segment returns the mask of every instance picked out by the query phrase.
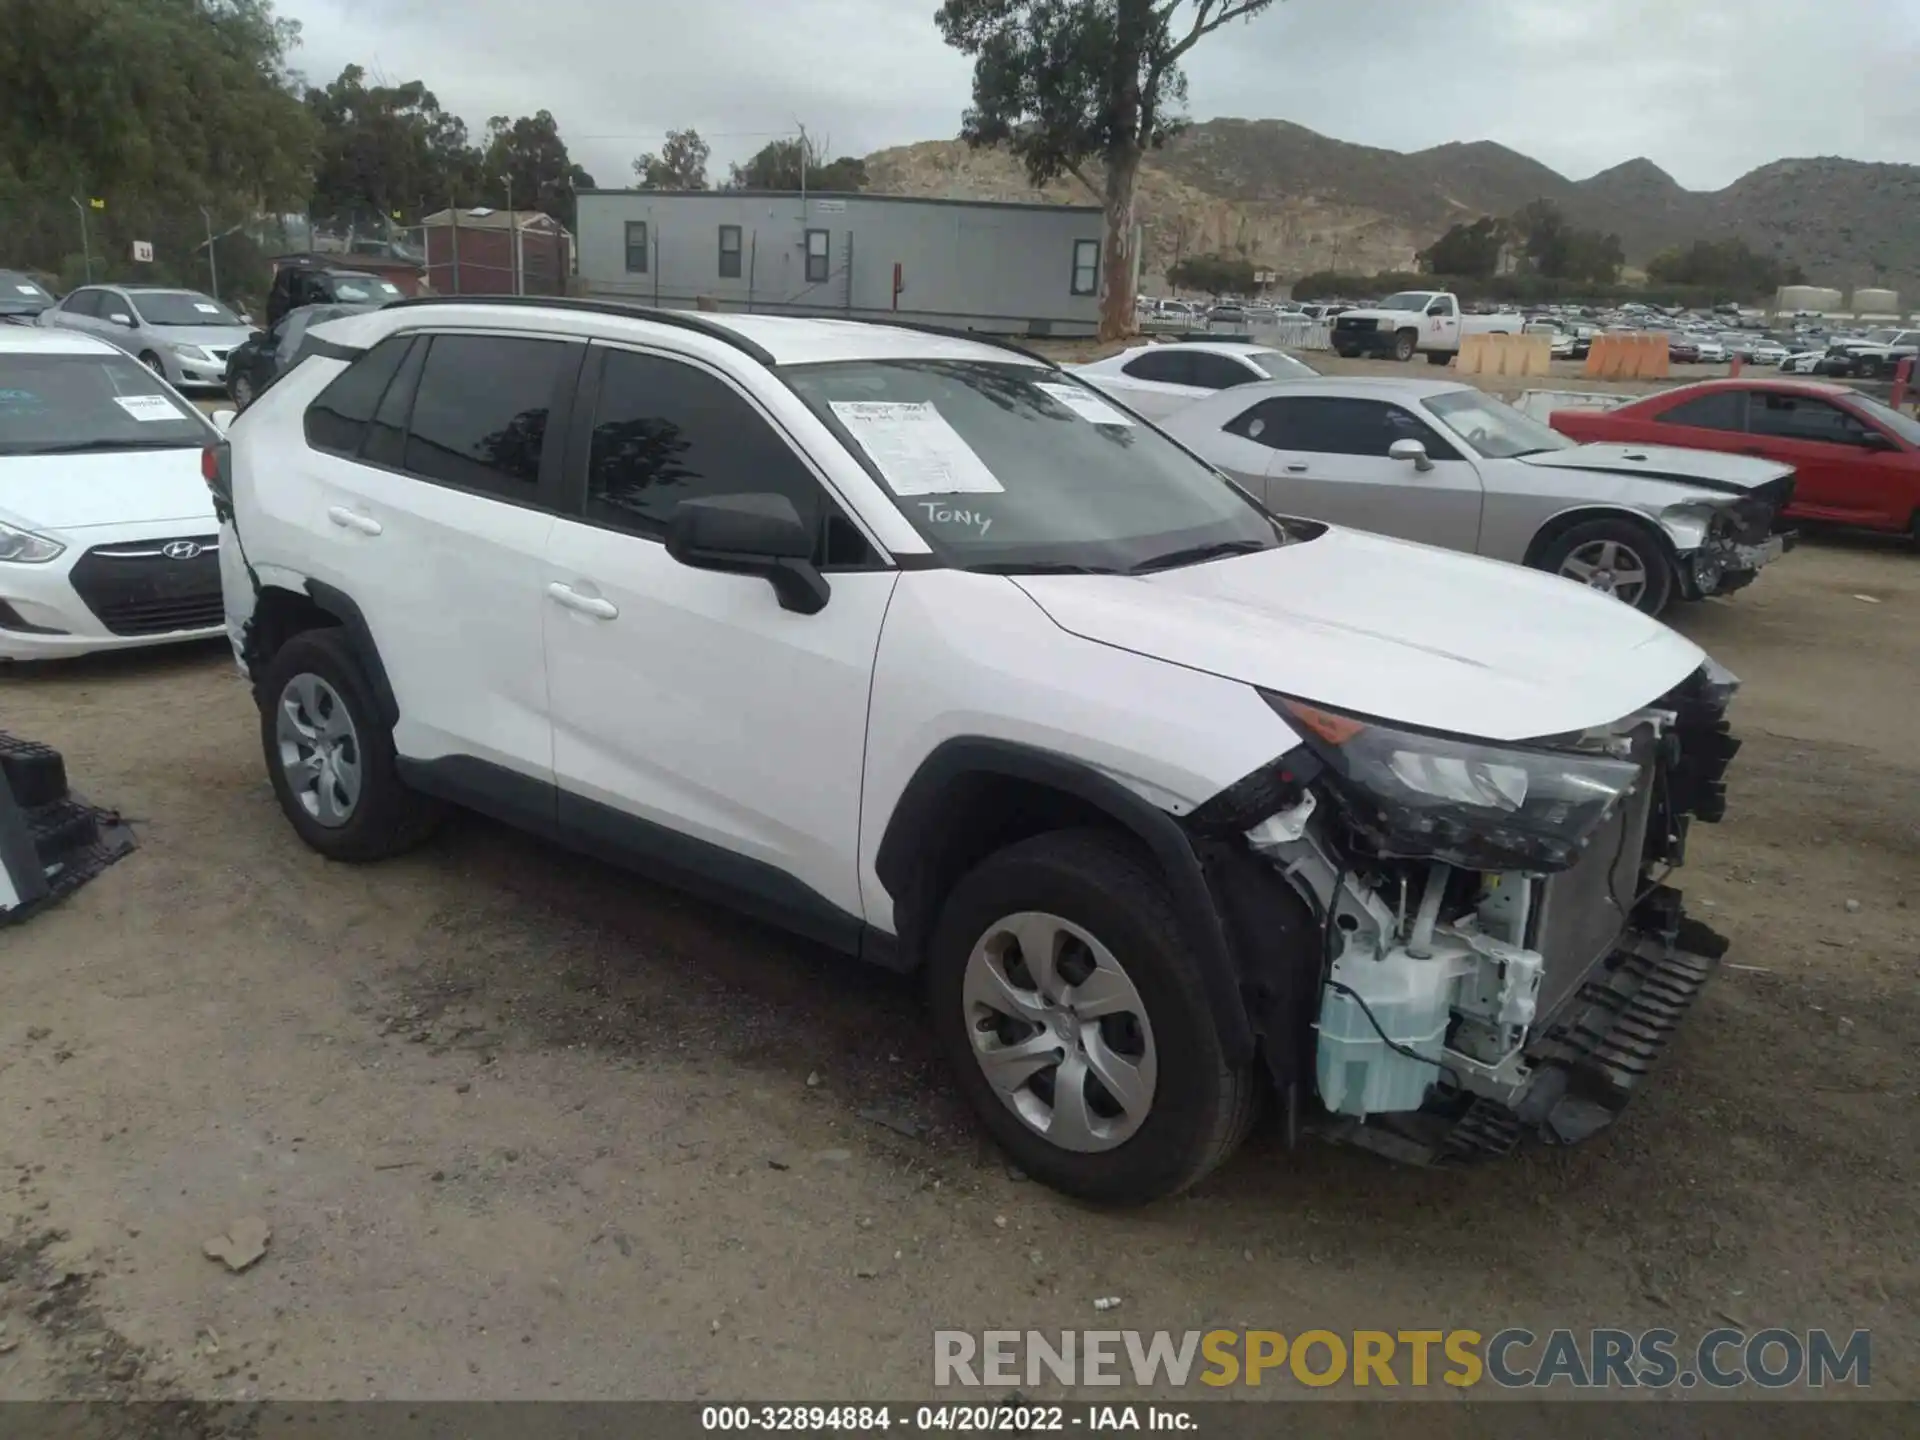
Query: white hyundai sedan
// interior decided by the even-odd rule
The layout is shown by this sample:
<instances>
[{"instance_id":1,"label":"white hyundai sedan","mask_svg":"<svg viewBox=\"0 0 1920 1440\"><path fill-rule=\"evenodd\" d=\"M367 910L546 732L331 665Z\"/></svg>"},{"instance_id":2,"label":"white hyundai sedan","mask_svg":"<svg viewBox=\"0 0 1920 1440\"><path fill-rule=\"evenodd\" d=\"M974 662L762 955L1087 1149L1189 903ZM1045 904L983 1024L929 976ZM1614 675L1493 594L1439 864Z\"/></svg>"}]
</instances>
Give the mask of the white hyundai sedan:
<instances>
[{"instance_id":1,"label":"white hyundai sedan","mask_svg":"<svg viewBox=\"0 0 1920 1440\"><path fill-rule=\"evenodd\" d=\"M69 331L0 326L0 661L56 658L96 651L200 639L222 634L217 522L203 468L222 441L220 429L148 369L110 344Z\"/></svg>"}]
</instances>

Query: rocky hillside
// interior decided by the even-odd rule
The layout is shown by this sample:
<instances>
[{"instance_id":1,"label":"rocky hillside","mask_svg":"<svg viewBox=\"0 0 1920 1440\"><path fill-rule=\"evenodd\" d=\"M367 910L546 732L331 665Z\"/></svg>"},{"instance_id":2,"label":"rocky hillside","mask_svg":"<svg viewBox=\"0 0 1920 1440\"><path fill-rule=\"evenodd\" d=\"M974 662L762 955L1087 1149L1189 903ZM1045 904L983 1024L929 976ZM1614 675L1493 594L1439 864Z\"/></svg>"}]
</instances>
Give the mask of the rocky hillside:
<instances>
[{"instance_id":1,"label":"rocky hillside","mask_svg":"<svg viewBox=\"0 0 1920 1440\"><path fill-rule=\"evenodd\" d=\"M1147 229L1147 270L1154 279L1180 254L1237 253L1290 275L1323 268L1363 271L1410 268L1413 254L1457 221L1510 213L1537 197L1554 200L1579 224L1620 233L1631 265L1640 265L1664 247L1731 234L1804 267L1814 282L1842 286L1887 282L1920 296L1920 168L1829 158L1779 161L1750 173L1720 192L1688 192L1649 159L1634 160L1574 182L1534 160L1493 142L1451 143L1409 154L1339 141L1285 121L1220 119L1194 125L1146 162L1141 179L1140 216ZM1001 152L975 152L955 140L884 149L865 160L874 190L930 196L1093 203L1076 180L1034 191L1018 164Z\"/></svg>"}]
</instances>

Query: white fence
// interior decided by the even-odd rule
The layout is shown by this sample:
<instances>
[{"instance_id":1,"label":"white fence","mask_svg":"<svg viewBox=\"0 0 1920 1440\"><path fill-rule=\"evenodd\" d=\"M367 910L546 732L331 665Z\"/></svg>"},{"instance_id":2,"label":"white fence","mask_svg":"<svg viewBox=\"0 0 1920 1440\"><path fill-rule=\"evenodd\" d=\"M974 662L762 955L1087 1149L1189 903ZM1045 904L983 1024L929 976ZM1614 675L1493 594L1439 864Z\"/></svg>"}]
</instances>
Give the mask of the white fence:
<instances>
[{"instance_id":1,"label":"white fence","mask_svg":"<svg viewBox=\"0 0 1920 1440\"><path fill-rule=\"evenodd\" d=\"M1331 326L1329 322L1312 320L1307 318L1283 315L1274 320L1260 320L1248 325L1249 332L1260 342L1276 348L1325 351L1331 349Z\"/></svg>"},{"instance_id":2,"label":"white fence","mask_svg":"<svg viewBox=\"0 0 1920 1440\"><path fill-rule=\"evenodd\" d=\"M1146 334L1174 334L1194 338L1210 334L1224 337L1247 336L1257 343L1277 348L1325 351L1331 349L1329 323L1285 314L1275 319L1251 317L1244 323L1209 322L1202 318L1171 315L1153 315L1141 317L1140 328Z\"/></svg>"}]
</instances>

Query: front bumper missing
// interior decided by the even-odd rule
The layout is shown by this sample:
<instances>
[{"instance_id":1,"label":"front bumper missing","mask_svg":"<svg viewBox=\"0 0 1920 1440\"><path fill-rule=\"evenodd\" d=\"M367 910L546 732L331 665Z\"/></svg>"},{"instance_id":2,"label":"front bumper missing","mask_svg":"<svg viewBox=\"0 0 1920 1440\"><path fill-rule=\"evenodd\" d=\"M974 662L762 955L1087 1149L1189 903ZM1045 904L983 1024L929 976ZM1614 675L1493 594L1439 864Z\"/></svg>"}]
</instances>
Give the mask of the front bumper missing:
<instances>
[{"instance_id":1,"label":"front bumper missing","mask_svg":"<svg viewBox=\"0 0 1920 1440\"><path fill-rule=\"evenodd\" d=\"M1685 921L1672 941L1634 931L1582 987L1547 1034L1525 1052L1532 1080L1510 1103L1476 1095L1456 1114L1421 1112L1376 1116L1364 1122L1338 1116L1327 1130L1330 1138L1345 1140L1412 1164L1457 1164L1506 1156L1526 1142L1558 1146L1583 1142L1616 1119L1656 1065L1702 988L1717 970L1726 940L1697 922Z\"/></svg>"}]
</instances>

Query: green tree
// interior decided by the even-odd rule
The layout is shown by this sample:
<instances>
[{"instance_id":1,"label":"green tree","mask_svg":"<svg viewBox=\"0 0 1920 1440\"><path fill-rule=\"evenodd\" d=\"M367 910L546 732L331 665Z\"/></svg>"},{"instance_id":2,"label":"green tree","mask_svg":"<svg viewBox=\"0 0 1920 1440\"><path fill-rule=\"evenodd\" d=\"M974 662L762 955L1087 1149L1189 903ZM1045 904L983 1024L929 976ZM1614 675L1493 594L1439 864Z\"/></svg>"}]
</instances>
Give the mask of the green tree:
<instances>
[{"instance_id":1,"label":"green tree","mask_svg":"<svg viewBox=\"0 0 1920 1440\"><path fill-rule=\"evenodd\" d=\"M318 128L311 206L313 216L327 221L369 213L382 217L477 203L481 192L480 157L470 143L464 121L442 109L435 95L418 79L395 86L367 86L363 67L349 64L325 89L309 88L305 103Z\"/></svg>"},{"instance_id":2,"label":"green tree","mask_svg":"<svg viewBox=\"0 0 1920 1440\"><path fill-rule=\"evenodd\" d=\"M56 273L79 262L79 219L68 197L105 199L106 209L88 214L96 274L130 269L129 244L135 237L154 243L157 263L141 270L152 277L204 281L204 205L218 230L262 209L304 197L314 130L286 66L299 29L265 0L0 0L0 250L9 264L34 266Z\"/></svg>"},{"instance_id":3,"label":"green tree","mask_svg":"<svg viewBox=\"0 0 1920 1440\"><path fill-rule=\"evenodd\" d=\"M935 18L948 44L974 58L973 104L963 117L962 136L974 146L1004 145L1022 162L1035 185L1071 173L1100 198L1105 217L1104 274L1101 289L1101 337L1115 340L1134 330L1134 197L1142 157L1177 130L1187 85L1179 63L1200 40L1232 21L1250 18L1269 8L1274 0L944 0ZM1096 161L1104 170L1103 184L1095 185L1087 170Z\"/></svg>"},{"instance_id":4,"label":"green tree","mask_svg":"<svg viewBox=\"0 0 1920 1440\"><path fill-rule=\"evenodd\" d=\"M1800 268L1757 253L1736 237L1719 240L1699 240L1686 247L1670 249L1654 257L1646 267L1651 282L1707 287L1728 298L1752 298L1767 294L1783 284L1798 283Z\"/></svg>"},{"instance_id":5,"label":"green tree","mask_svg":"<svg viewBox=\"0 0 1920 1440\"><path fill-rule=\"evenodd\" d=\"M1435 275L1489 277L1497 272L1502 251L1511 238L1508 223L1493 217L1483 217L1468 224L1456 224L1430 246L1416 255L1416 259L1423 269Z\"/></svg>"},{"instance_id":6,"label":"green tree","mask_svg":"<svg viewBox=\"0 0 1920 1440\"><path fill-rule=\"evenodd\" d=\"M573 163L551 112L543 109L533 115L512 119L499 115L489 119L482 158L480 183L487 203L504 208L510 200L514 209L543 211L571 229L576 224L576 193L596 186L592 176Z\"/></svg>"},{"instance_id":7,"label":"green tree","mask_svg":"<svg viewBox=\"0 0 1920 1440\"><path fill-rule=\"evenodd\" d=\"M855 192L865 189L869 181L863 160L844 156L824 164L818 158L821 152L804 135L770 142L741 165L730 165L726 188L734 190L793 191L797 190Z\"/></svg>"},{"instance_id":8,"label":"green tree","mask_svg":"<svg viewBox=\"0 0 1920 1440\"><path fill-rule=\"evenodd\" d=\"M646 153L633 160L633 169L641 189L702 190L708 188L707 168L710 148L695 129L669 130L660 154Z\"/></svg>"},{"instance_id":9,"label":"green tree","mask_svg":"<svg viewBox=\"0 0 1920 1440\"><path fill-rule=\"evenodd\" d=\"M1252 261L1241 257L1215 255L1187 256L1167 269L1168 283L1180 288L1200 290L1215 296L1223 294L1251 294L1256 287L1256 267Z\"/></svg>"}]
</instances>

